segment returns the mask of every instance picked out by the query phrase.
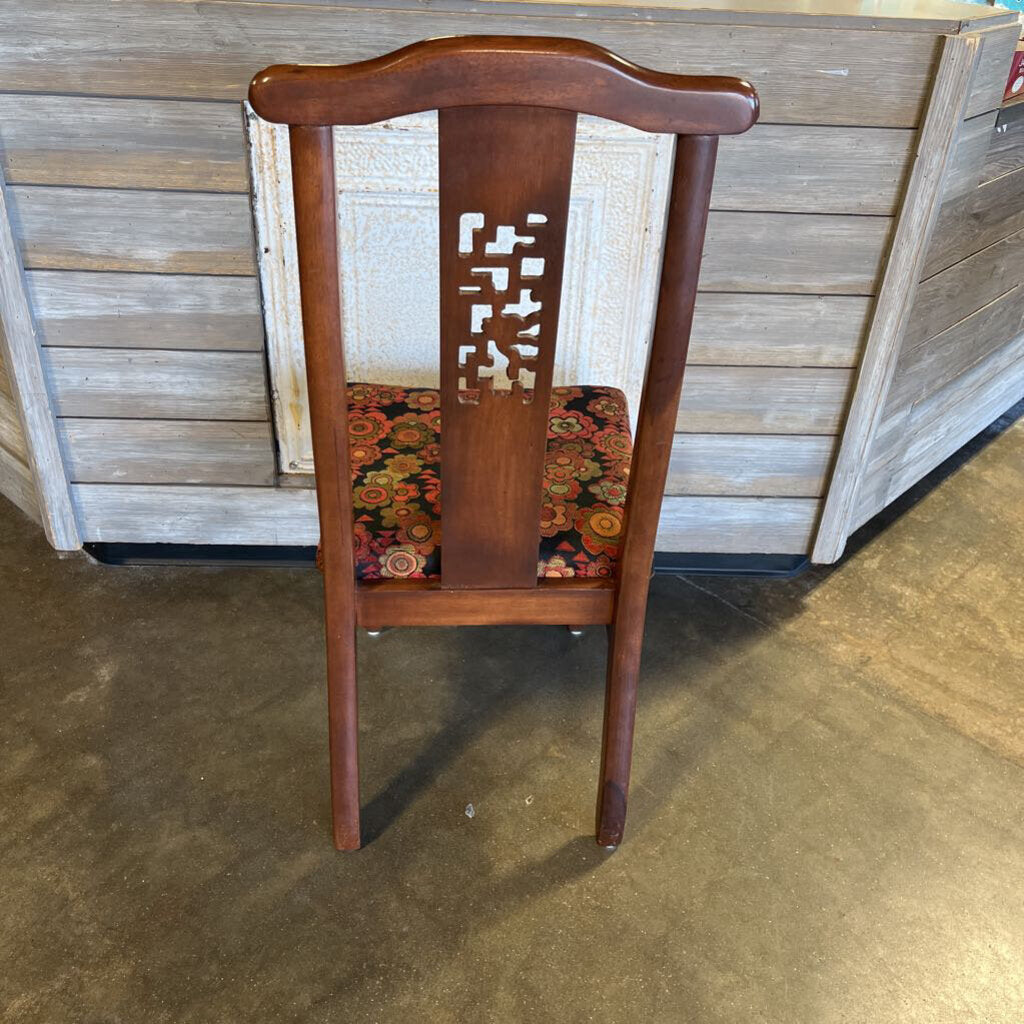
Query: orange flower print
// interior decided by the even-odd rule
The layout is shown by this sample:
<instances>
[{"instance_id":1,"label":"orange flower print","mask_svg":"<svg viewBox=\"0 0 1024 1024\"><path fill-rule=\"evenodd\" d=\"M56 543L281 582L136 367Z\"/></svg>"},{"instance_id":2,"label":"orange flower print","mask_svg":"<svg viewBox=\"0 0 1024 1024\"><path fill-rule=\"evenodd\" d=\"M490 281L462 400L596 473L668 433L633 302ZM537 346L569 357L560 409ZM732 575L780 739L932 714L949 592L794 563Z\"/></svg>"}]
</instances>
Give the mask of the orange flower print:
<instances>
[{"instance_id":1,"label":"orange flower print","mask_svg":"<svg viewBox=\"0 0 1024 1024\"><path fill-rule=\"evenodd\" d=\"M623 511L621 507L612 506L601 503L597 503L592 506L578 509L575 516L574 524L581 537L584 548L594 555L604 554L614 556L617 552L619 537L621 531Z\"/></svg>"},{"instance_id":2,"label":"orange flower print","mask_svg":"<svg viewBox=\"0 0 1024 1024\"><path fill-rule=\"evenodd\" d=\"M389 426L389 421L383 412L375 409L365 409L349 413L349 437L352 442L374 443L384 436Z\"/></svg>"},{"instance_id":3,"label":"orange flower print","mask_svg":"<svg viewBox=\"0 0 1024 1024\"><path fill-rule=\"evenodd\" d=\"M356 571L360 579L417 577L436 578L440 575L443 525L441 466L440 399L437 389L403 389L371 384L354 384L349 387ZM631 452L626 403L622 393L612 388L553 388L543 472L543 500L538 557L538 577L613 577L621 534ZM495 452L493 472L500 475L500 452Z\"/></svg>"},{"instance_id":4,"label":"orange flower print","mask_svg":"<svg viewBox=\"0 0 1024 1024\"><path fill-rule=\"evenodd\" d=\"M602 419L613 419L624 416L626 412L625 402L607 394L600 394L599 396L589 401L587 405L587 411L594 414Z\"/></svg>"},{"instance_id":5,"label":"orange flower print","mask_svg":"<svg viewBox=\"0 0 1024 1024\"><path fill-rule=\"evenodd\" d=\"M604 428L593 435L593 441L597 450L603 458L613 461L630 461L632 454L632 442L629 434L613 426Z\"/></svg>"},{"instance_id":6,"label":"orange flower print","mask_svg":"<svg viewBox=\"0 0 1024 1024\"><path fill-rule=\"evenodd\" d=\"M549 436L548 441L548 455L551 456L555 453L572 455L587 459L595 457L595 450L593 444L586 440L579 437L571 437L563 436L556 438ZM600 473L600 466L596 471Z\"/></svg>"},{"instance_id":7,"label":"orange flower print","mask_svg":"<svg viewBox=\"0 0 1024 1024\"><path fill-rule=\"evenodd\" d=\"M422 460L411 454L398 454L384 460L384 464L389 474L396 480L402 480L408 477L419 473L423 465Z\"/></svg>"},{"instance_id":8,"label":"orange flower print","mask_svg":"<svg viewBox=\"0 0 1024 1024\"><path fill-rule=\"evenodd\" d=\"M576 446L568 445L549 449L545 457L544 478L552 483L571 479L585 482L600 476L602 471L599 463L581 453Z\"/></svg>"},{"instance_id":9,"label":"orange flower print","mask_svg":"<svg viewBox=\"0 0 1024 1024\"><path fill-rule=\"evenodd\" d=\"M382 455L381 450L377 445L359 442L355 442L350 447L350 464L352 468L358 468L364 466L372 465L379 461Z\"/></svg>"},{"instance_id":10,"label":"orange flower print","mask_svg":"<svg viewBox=\"0 0 1024 1024\"><path fill-rule=\"evenodd\" d=\"M440 445L435 442L422 446L417 453L420 459L426 464L436 464L440 462Z\"/></svg>"},{"instance_id":11,"label":"orange flower print","mask_svg":"<svg viewBox=\"0 0 1024 1024\"><path fill-rule=\"evenodd\" d=\"M347 390L349 405L372 406L387 406L403 402L406 398L406 393L404 389L381 385L367 384L351 384Z\"/></svg>"},{"instance_id":12,"label":"orange flower print","mask_svg":"<svg viewBox=\"0 0 1024 1024\"><path fill-rule=\"evenodd\" d=\"M566 435L588 437L597 429L595 421L589 416L581 413L560 408L552 411L549 421L548 429L549 433L559 437Z\"/></svg>"},{"instance_id":13,"label":"orange flower print","mask_svg":"<svg viewBox=\"0 0 1024 1024\"><path fill-rule=\"evenodd\" d=\"M364 561L370 557L372 553L372 537L365 522L355 522L353 528L353 540L354 554L357 564Z\"/></svg>"},{"instance_id":14,"label":"orange flower print","mask_svg":"<svg viewBox=\"0 0 1024 1024\"><path fill-rule=\"evenodd\" d=\"M403 480L396 483L393 492L393 500L399 503L407 503L420 496L420 490L417 484L407 480Z\"/></svg>"},{"instance_id":15,"label":"orange flower print","mask_svg":"<svg viewBox=\"0 0 1024 1024\"><path fill-rule=\"evenodd\" d=\"M623 481L608 477L589 485L588 490L603 501L611 505L624 505L627 493L627 484Z\"/></svg>"},{"instance_id":16,"label":"orange flower print","mask_svg":"<svg viewBox=\"0 0 1024 1024\"><path fill-rule=\"evenodd\" d=\"M552 537L561 532L572 528L577 506L571 502L546 502L542 506L541 512L540 535L546 537Z\"/></svg>"},{"instance_id":17,"label":"orange flower print","mask_svg":"<svg viewBox=\"0 0 1024 1024\"><path fill-rule=\"evenodd\" d=\"M587 563L582 574L588 577L605 578L612 578L615 574L615 567L614 563L607 554L601 554Z\"/></svg>"},{"instance_id":18,"label":"orange flower print","mask_svg":"<svg viewBox=\"0 0 1024 1024\"><path fill-rule=\"evenodd\" d=\"M545 560L541 560L538 564L538 578L568 578L576 576L575 568L567 563L565 557L557 554Z\"/></svg>"},{"instance_id":19,"label":"orange flower print","mask_svg":"<svg viewBox=\"0 0 1024 1024\"><path fill-rule=\"evenodd\" d=\"M410 392L406 403L409 408L419 411L428 411L438 408L440 404L440 393L435 390L422 389Z\"/></svg>"},{"instance_id":20,"label":"orange flower print","mask_svg":"<svg viewBox=\"0 0 1024 1024\"><path fill-rule=\"evenodd\" d=\"M402 528L403 524L421 513L421 506L414 502L390 504L378 510L381 525L389 529Z\"/></svg>"},{"instance_id":21,"label":"orange flower print","mask_svg":"<svg viewBox=\"0 0 1024 1024\"><path fill-rule=\"evenodd\" d=\"M441 510L440 502L441 490L441 481L435 476L425 474L421 479L423 490L423 497L430 505L433 509L435 513L439 515Z\"/></svg>"},{"instance_id":22,"label":"orange flower print","mask_svg":"<svg viewBox=\"0 0 1024 1024\"><path fill-rule=\"evenodd\" d=\"M376 473L364 477L361 485L355 487L353 493L353 503L355 508L362 509L371 509L380 508L390 503L393 495L394 480L388 474Z\"/></svg>"},{"instance_id":23,"label":"orange flower print","mask_svg":"<svg viewBox=\"0 0 1024 1024\"><path fill-rule=\"evenodd\" d=\"M563 407L573 400L583 397L583 389L578 387L571 387L561 386L553 388L551 392L550 409L554 410Z\"/></svg>"},{"instance_id":24,"label":"orange flower print","mask_svg":"<svg viewBox=\"0 0 1024 1024\"><path fill-rule=\"evenodd\" d=\"M435 440L435 431L426 420L425 416L413 413L409 413L395 418L392 422L388 437L391 445L396 449L408 449L417 450Z\"/></svg>"},{"instance_id":25,"label":"orange flower print","mask_svg":"<svg viewBox=\"0 0 1024 1024\"><path fill-rule=\"evenodd\" d=\"M426 562L425 556L417 552L412 544L400 544L388 547L380 559L380 574L386 578L406 578L421 574Z\"/></svg>"},{"instance_id":26,"label":"orange flower print","mask_svg":"<svg viewBox=\"0 0 1024 1024\"><path fill-rule=\"evenodd\" d=\"M413 545L417 551L425 555L429 554L440 544L441 532L441 521L426 513L415 513L404 518L397 532L397 538L400 542Z\"/></svg>"}]
</instances>

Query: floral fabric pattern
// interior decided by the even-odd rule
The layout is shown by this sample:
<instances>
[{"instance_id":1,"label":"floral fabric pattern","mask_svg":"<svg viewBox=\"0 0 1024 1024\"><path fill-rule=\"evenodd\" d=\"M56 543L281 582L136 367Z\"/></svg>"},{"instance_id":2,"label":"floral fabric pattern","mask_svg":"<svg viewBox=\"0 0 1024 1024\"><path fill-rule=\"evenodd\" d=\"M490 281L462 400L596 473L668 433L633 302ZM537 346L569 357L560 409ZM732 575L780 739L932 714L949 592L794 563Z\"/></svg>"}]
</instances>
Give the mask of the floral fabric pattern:
<instances>
[{"instance_id":1,"label":"floral fabric pattern","mask_svg":"<svg viewBox=\"0 0 1024 1024\"><path fill-rule=\"evenodd\" d=\"M441 574L441 532L440 397L437 389L407 388L354 383L348 387L350 452L353 483L355 560L357 578L365 580L388 578L438 578ZM622 524L632 446L625 396L617 389L601 387L557 387L552 390L544 471L542 512L539 527L538 577L610 577L614 574Z\"/></svg>"}]
</instances>

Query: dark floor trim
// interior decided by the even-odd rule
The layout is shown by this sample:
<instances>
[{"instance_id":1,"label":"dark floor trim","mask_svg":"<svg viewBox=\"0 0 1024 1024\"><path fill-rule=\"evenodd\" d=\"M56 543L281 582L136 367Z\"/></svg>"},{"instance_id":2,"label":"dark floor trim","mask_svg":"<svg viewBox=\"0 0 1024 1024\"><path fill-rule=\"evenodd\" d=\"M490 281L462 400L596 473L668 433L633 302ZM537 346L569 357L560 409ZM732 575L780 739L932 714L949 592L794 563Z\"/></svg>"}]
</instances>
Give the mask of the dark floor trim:
<instances>
[{"instance_id":1,"label":"dark floor trim","mask_svg":"<svg viewBox=\"0 0 1024 1024\"><path fill-rule=\"evenodd\" d=\"M113 543L93 542L84 544L85 551L96 560L106 565L189 565L283 567L311 567L315 565L316 546L196 545L149 543Z\"/></svg>"},{"instance_id":2,"label":"dark floor trim","mask_svg":"<svg viewBox=\"0 0 1024 1024\"><path fill-rule=\"evenodd\" d=\"M141 544L92 542L84 545L88 554L101 563L114 566L129 565L205 565L210 566L309 567L314 566L316 548L311 546L194 545L174 544ZM720 555L700 553L655 553L654 572L664 574L757 576L790 577L803 570L809 564L806 555Z\"/></svg>"}]
</instances>

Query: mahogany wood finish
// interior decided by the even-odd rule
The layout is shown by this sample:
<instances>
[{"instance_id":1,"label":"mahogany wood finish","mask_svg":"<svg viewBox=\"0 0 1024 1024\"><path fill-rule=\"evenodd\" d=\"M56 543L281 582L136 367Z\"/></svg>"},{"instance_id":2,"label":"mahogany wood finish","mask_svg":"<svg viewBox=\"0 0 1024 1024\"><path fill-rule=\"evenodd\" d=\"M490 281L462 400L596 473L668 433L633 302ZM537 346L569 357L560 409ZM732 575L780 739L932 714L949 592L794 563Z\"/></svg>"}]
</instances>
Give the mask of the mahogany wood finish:
<instances>
[{"instance_id":1,"label":"mahogany wood finish","mask_svg":"<svg viewBox=\"0 0 1024 1024\"><path fill-rule=\"evenodd\" d=\"M290 130L298 259L318 504L322 528L321 553L324 566L329 730L334 841L337 849L352 850L360 846L355 638L356 612L352 501L344 353L341 343L340 292L336 258L337 244L333 145L331 128L297 126Z\"/></svg>"},{"instance_id":2,"label":"mahogany wood finish","mask_svg":"<svg viewBox=\"0 0 1024 1024\"><path fill-rule=\"evenodd\" d=\"M262 118L279 123L315 125L338 124L367 124L411 113L455 107L511 105L560 109L607 118L645 131L682 134L739 134L749 129L758 117L758 94L748 83L730 77L670 75L638 66L597 45L576 39L503 36L462 36L422 41L377 58L342 66L274 65L257 74L250 85L249 101Z\"/></svg>"},{"instance_id":3,"label":"mahogany wood finish","mask_svg":"<svg viewBox=\"0 0 1024 1024\"><path fill-rule=\"evenodd\" d=\"M581 625L607 625L613 620L615 583L598 579L550 579L540 581L531 589L452 589L443 584L427 580L371 581L357 587L358 625L373 630L386 626L463 625L562 625L569 621Z\"/></svg>"},{"instance_id":4,"label":"mahogany wood finish","mask_svg":"<svg viewBox=\"0 0 1024 1024\"><path fill-rule=\"evenodd\" d=\"M466 37L425 41L377 59L340 67L275 66L258 74L250 87L250 102L261 117L290 125L299 265L325 585L334 839L340 850L359 847L355 627L439 624L608 624L609 657L597 823L597 842L610 847L620 843L625 823L639 667L650 573L682 382L719 136L745 131L757 120L757 93L738 79L667 75L634 66L597 46L573 40L520 37ZM439 108L441 276L442 580L355 582L344 358L342 353L331 125L370 123L431 108ZM581 111L678 137L657 312L643 392L615 580L537 579L542 469L561 285L576 119Z\"/></svg>"},{"instance_id":5,"label":"mahogany wood finish","mask_svg":"<svg viewBox=\"0 0 1024 1024\"><path fill-rule=\"evenodd\" d=\"M536 587L543 470L577 115L565 110L509 106L442 109L439 114L441 380L444 581L450 587ZM505 246L511 253L486 253L497 225L515 226L517 236L534 240ZM460 219L481 211L485 222L471 234L469 253L460 252ZM484 376L500 358L510 359L505 377L515 379L509 390L499 391L493 377ZM542 307L526 317L501 312L523 293ZM525 277L520 270L523 258L544 260L542 275ZM474 335L472 309L483 305L493 310ZM518 354L522 342L538 348L533 360ZM522 371L533 373L532 394L524 393ZM460 370L460 350L472 348L470 365ZM475 405L466 399L466 389L480 390ZM532 326L538 333L522 339L519 332ZM487 356L488 338L500 355ZM494 174L496 158L507 173Z\"/></svg>"},{"instance_id":6,"label":"mahogany wood finish","mask_svg":"<svg viewBox=\"0 0 1024 1024\"><path fill-rule=\"evenodd\" d=\"M622 837L630 772L638 678L650 575L662 498L666 481L692 321L718 141L716 136L681 136L677 141L655 325L647 364L625 510L623 540L619 553L616 606L610 629L600 783L597 818L598 843L606 846L617 845Z\"/></svg>"}]
</instances>

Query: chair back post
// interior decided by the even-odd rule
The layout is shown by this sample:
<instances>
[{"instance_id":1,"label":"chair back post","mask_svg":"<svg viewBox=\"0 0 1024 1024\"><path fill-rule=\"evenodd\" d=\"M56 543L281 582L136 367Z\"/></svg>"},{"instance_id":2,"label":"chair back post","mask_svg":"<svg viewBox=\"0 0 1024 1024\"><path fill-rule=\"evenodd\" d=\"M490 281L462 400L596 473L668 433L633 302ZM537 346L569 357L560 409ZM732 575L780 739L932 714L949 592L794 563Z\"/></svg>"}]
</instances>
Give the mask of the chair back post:
<instances>
[{"instance_id":1,"label":"chair back post","mask_svg":"<svg viewBox=\"0 0 1024 1024\"><path fill-rule=\"evenodd\" d=\"M353 511L344 352L341 342L341 312L338 267L333 132L328 126L291 126L289 133L293 175L297 250L309 398L324 574L328 678L355 678L355 646L352 639L356 625L356 600L354 586ZM358 829L351 835L350 822L359 820L358 752L354 738L349 743L331 743L331 780L333 805L342 812L335 815L335 843L340 850L359 847ZM355 685L348 689L332 686L328 688L328 713L331 736L348 736L345 724L357 718Z\"/></svg>"},{"instance_id":2,"label":"chair back post","mask_svg":"<svg viewBox=\"0 0 1024 1024\"><path fill-rule=\"evenodd\" d=\"M718 136L692 135L677 137L655 324L649 351L628 486L613 619L609 629L606 706L619 708L619 714L605 714L602 744L603 773L596 828L601 845L617 845L621 839L631 767L635 711L644 623L657 532L685 367L717 153Z\"/></svg>"},{"instance_id":3,"label":"chair back post","mask_svg":"<svg viewBox=\"0 0 1024 1024\"><path fill-rule=\"evenodd\" d=\"M629 601L645 601L653 556L662 497L664 491L675 430L691 330L718 145L718 136L677 136L655 321L645 374L624 519L624 539L620 552L620 587L619 610ZM637 591L633 597L622 594L623 590Z\"/></svg>"}]
</instances>

